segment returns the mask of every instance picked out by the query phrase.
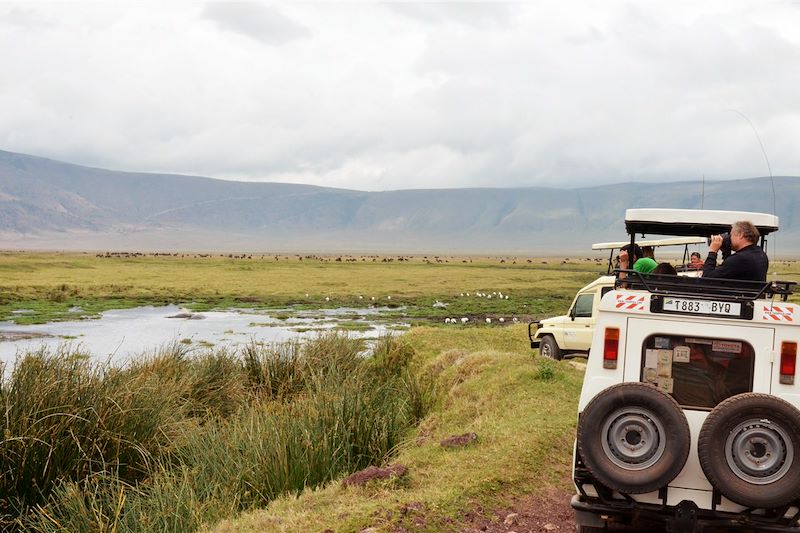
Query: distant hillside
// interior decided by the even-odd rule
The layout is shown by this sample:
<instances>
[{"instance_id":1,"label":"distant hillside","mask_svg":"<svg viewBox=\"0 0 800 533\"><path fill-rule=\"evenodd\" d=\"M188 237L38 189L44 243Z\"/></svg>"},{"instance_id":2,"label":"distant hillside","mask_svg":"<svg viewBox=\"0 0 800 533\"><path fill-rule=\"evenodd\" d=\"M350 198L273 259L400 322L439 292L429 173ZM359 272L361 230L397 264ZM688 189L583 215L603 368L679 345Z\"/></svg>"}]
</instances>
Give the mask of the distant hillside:
<instances>
[{"instance_id":1,"label":"distant hillside","mask_svg":"<svg viewBox=\"0 0 800 533\"><path fill-rule=\"evenodd\" d=\"M509 252L533 254L587 251L591 242L624 239L623 215L626 208L641 207L700 208L700 182L647 184L631 183L574 189L539 188L406 190L375 193L292 184L235 182L190 176L118 172L80 166L22 154L0 151L0 248L112 249L388 251L449 252ZM772 187L768 177L705 183L705 208L773 212ZM784 253L800 242L800 223L796 220L795 206L800 198L800 180L792 177L775 177L777 211L782 225L776 241Z\"/></svg>"}]
</instances>

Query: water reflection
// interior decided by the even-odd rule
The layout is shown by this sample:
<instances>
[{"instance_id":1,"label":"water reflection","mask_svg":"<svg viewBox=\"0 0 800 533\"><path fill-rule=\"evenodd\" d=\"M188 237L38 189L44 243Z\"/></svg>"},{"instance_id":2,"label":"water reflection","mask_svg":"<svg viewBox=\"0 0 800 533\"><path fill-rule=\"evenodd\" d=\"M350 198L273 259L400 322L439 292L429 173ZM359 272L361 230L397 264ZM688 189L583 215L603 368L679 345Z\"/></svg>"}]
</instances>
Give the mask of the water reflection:
<instances>
[{"instance_id":1,"label":"water reflection","mask_svg":"<svg viewBox=\"0 0 800 533\"><path fill-rule=\"evenodd\" d=\"M275 311L233 310L192 313L177 306L148 307L103 312L100 319L58 322L39 325L17 325L11 322L0 322L0 361L11 364L17 354L35 350L44 346L53 349L66 344L101 360L123 361L172 342L182 342L194 347L223 347L235 349L252 341L272 343L313 337L324 331L336 328L345 328L351 336L371 339L408 325L378 321L383 308L344 308L308 311ZM191 315L183 318L168 318L185 314Z\"/></svg>"}]
</instances>

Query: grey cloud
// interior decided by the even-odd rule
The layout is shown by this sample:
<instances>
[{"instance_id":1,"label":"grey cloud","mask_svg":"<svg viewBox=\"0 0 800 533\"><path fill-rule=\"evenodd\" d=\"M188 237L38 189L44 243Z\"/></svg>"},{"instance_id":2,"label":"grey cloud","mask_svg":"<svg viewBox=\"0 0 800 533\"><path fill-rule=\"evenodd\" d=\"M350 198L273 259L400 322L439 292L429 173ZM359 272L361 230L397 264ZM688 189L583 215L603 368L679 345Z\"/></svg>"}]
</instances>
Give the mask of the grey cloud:
<instances>
[{"instance_id":1,"label":"grey cloud","mask_svg":"<svg viewBox=\"0 0 800 533\"><path fill-rule=\"evenodd\" d=\"M52 18L36 11L22 7L12 7L5 16L6 20L13 25L28 29L44 29L54 27L56 24Z\"/></svg>"},{"instance_id":2,"label":"grey cloud","mask_svg":"<svg viewBox=\"0 0 800 533\"><path fill-rule=\"evenodd\" d=\"M492 26L506 26L512 20L515 10L515 5L507 3L477 2L466 3L460 2L456 3L440 2L394 2L385 4L392 11L423 22L436 25L455 22L464 25L478 28Z\"/></svg>"},{"instance_id":3,"label":"grey cloud","mask_svg":"<svg viewBox=\"0 0 800 533\"><path fill-rule=\"evenodd\" d=\"M292 20L275 8L255 2L213 2L206 5L203 13L204 17L215 22L222 28L248 37L269 45L282 45L292 41L309 38L311 34L310 30L304 26Z\"/></svg>"}]
</instances>

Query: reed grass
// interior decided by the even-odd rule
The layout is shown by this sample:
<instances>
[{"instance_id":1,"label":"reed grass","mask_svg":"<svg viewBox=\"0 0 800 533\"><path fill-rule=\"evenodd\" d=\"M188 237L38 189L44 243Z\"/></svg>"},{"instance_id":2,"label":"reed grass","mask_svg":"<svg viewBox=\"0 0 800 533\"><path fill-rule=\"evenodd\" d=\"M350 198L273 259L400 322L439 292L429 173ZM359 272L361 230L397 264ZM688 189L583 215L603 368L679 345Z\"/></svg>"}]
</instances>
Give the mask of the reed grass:
<instances>
[{"instance_id":1,"label":"reed grass","mask_svg":"<svg viewBox=\"0 0 800 533\"><path fill-rule=\"evenodd\" d=\"M240 354L214 350L196 354L177 342L122 368L99 365L75 353L32 353L20 358L0 387L5 428L0 453L3 469L0 479L0 507L3 527L34 531L192 531L203 525L267 503L282 494L298 492L383 460L397 448L404 435L434 401L431 386L418 378L412 367L413 349L391 336L378 341L373 358L366 356L364 342L341 334L327 334L302 345L294 343L272 346L249 345Z\"/></svg>"}]
</instances>

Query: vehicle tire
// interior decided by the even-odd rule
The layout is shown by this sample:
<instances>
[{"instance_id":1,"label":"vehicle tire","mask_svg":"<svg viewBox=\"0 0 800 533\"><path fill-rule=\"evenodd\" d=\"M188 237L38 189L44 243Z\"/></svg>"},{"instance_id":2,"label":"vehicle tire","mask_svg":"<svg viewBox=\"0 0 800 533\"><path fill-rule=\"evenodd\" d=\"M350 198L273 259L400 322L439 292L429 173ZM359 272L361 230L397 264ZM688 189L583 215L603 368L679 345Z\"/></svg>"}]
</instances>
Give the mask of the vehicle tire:
<instances>
[{"instance_id":1,"label":"vehicle tire","mask_svg":"<svg viewBox=\"0 0 800 533\"><path fill-rule=\"evenodd\" d=\"M556 360L561 360L563 357L563 353L556 342L553 336L549 335L544 335L540 341L540 355L549 358Z\"/></svg>"},{"instance_id":2,"label":"vehicle tire","mask_svg":"<svg viewBox=\"0 0 800 533\"><path fill-rule=\"evenodd\" d=\"M710 483L730 500L744 506L760 508L776 508L797 500L800 495L800 411L786 401L770 395L754 393L743 393L727 399L715 407L705 420L698 438L698 454L702 469Z\"/></svg>"},{"instance_id":3,"label":"vehicle tire","mask_svg":"<svg viewBox=\"0 0 800 533\"><path fill-rule=\"evenodd\" d=\"M630 382L612 386L595 396L580 415L577 434L578 451L586 467L597 480L610 489L629 494L637 494L655 491L669 484L681 471L688 457L691 445L691 438L688 423L680 407L673 398L651 385Z\"/></svg>"}]
</instances>

